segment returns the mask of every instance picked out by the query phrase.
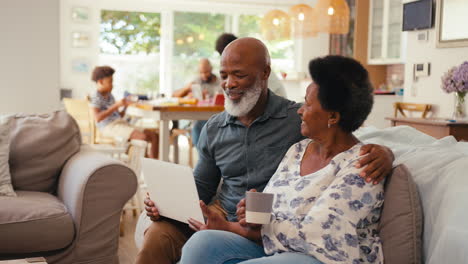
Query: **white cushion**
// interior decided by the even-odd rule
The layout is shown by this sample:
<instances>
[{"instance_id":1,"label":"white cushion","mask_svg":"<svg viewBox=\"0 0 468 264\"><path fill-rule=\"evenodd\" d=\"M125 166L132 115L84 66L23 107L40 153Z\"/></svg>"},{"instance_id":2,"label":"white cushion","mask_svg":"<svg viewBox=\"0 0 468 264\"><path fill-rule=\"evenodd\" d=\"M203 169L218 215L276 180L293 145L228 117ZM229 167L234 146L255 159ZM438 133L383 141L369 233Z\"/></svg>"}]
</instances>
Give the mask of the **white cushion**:
<instances>
[{"instance_id":1,"label":"white cushion","mask_svg":"<svg viewBox=\"0 0 468 264\"><path fill-rule=\"evenodd\" d=\"M7 116L0 116L0 196L16 196L11 183L11 178L8 160L9 160L10 139L10 135L11 119Z\"/></svg>"}]
</instances>

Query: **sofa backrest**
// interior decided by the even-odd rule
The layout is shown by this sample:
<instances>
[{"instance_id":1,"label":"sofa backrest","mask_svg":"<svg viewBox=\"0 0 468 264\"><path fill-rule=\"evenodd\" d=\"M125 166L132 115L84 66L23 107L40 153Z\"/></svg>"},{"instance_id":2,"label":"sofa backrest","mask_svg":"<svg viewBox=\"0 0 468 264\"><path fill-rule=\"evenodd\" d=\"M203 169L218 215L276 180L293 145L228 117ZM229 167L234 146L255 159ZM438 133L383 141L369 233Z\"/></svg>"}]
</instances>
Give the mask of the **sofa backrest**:
<instances>
[{"instance_id":1,"label":"sofa backrest","mask_svg":"<svg viewBox=\"0 0 468 264\"><path fill-rule=\"evenodd\" d=\"M17 190L35 191L55 193L57 181L59 175L65 163L71 156L79 151L81 143L81 137L78 126L73 118L64 111L57 111L49 114L35 115L14 115L10 133L10 144L9 163L13 187Z\"/></svg>"}]
</instances>

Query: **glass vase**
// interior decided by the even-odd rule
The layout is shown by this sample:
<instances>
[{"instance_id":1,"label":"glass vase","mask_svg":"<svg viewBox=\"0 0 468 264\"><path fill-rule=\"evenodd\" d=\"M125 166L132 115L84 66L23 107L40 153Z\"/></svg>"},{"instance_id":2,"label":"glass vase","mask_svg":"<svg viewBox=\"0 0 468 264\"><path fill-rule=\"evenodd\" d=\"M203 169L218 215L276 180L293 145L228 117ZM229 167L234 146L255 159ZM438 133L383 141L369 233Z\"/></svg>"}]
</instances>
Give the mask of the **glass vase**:
<instances>
[{"instance_id":1,"label":"glass vase","mask_svg":"<svg viewBox=\"0 0 468 264\"><path fill-rule=\"evenodd\" d=\"M454 111L452 117L452 119L457 120L465 120L467 115L466 114L466 109L465 98L466 92L456 92L455 95Z\"/></svg>"}]
</instances>

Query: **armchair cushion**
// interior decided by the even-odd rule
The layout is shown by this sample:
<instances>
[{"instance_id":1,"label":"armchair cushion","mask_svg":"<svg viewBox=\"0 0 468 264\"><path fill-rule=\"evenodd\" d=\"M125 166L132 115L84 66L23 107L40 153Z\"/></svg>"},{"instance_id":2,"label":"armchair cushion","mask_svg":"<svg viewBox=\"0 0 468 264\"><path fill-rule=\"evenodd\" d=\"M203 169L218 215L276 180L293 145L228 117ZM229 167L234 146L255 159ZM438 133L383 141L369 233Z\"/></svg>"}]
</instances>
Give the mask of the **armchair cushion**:
<instances>
[{"instance_id":1,"label":"armchair cushion","mask_svg":"<svg viewBox=\"0 0 468 264\"><path fill-rule=\"evenodd\" d=\"M15 190L36 191L54 193L56 190L57 179L65 163L71 156L79 151L81 143L81 138L79 129L74 119L64 111L57 111L50 114L36 115L13 115L10 136L10 155L9 159L12 183Z\"/></svg>"},{"instance_id":2,"label":"armchair cushion","mask_svg":"<svg viewBox=\"0 0 468 264\"><path fill-rule=\"evenodd\" d=\"M70 244L74 237L74 226L72 218L64 204L56 197L50 194L41 192L21 191L17 191L17 197L4 197L0 199L0 207L2 211L0 215L0 252L7 254L28 253L55 250L63 248Z\"/></svg>"},{"instance_id":3,"label":"armchair cushion","mask_svg":"<svg viewBox=\"0 0 468 264\"><path fill-rule=\"evenodd\" d=\"M392 174L387 177L385 186L384 203L379 227L380 229L380 236L382 240L384 258L386 264L417 264L422 263L422 246L423 224L423 212L417 186L405 165L399 165L394 169Z\"/></svg>"}]
</instances>

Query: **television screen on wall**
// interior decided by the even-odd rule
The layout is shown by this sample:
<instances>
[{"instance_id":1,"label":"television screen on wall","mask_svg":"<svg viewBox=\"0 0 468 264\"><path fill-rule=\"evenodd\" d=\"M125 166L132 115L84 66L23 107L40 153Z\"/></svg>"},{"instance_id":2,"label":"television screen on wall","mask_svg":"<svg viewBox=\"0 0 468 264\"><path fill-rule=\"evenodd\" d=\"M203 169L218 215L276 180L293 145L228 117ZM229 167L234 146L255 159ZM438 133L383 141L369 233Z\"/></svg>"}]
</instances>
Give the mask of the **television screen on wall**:
<instances>
[{"instance_id":1,"label":"television screen on wall","mask_svg":"<svg viewBox=\"0 0 468 264\"><path fill-rule=\"evenodd\" d=\"M433 20L433 0L419 0L417 1L410 2L403 4L403 31L408 31L424 29L432 28Z\"/></svg>"}]
</instances>

